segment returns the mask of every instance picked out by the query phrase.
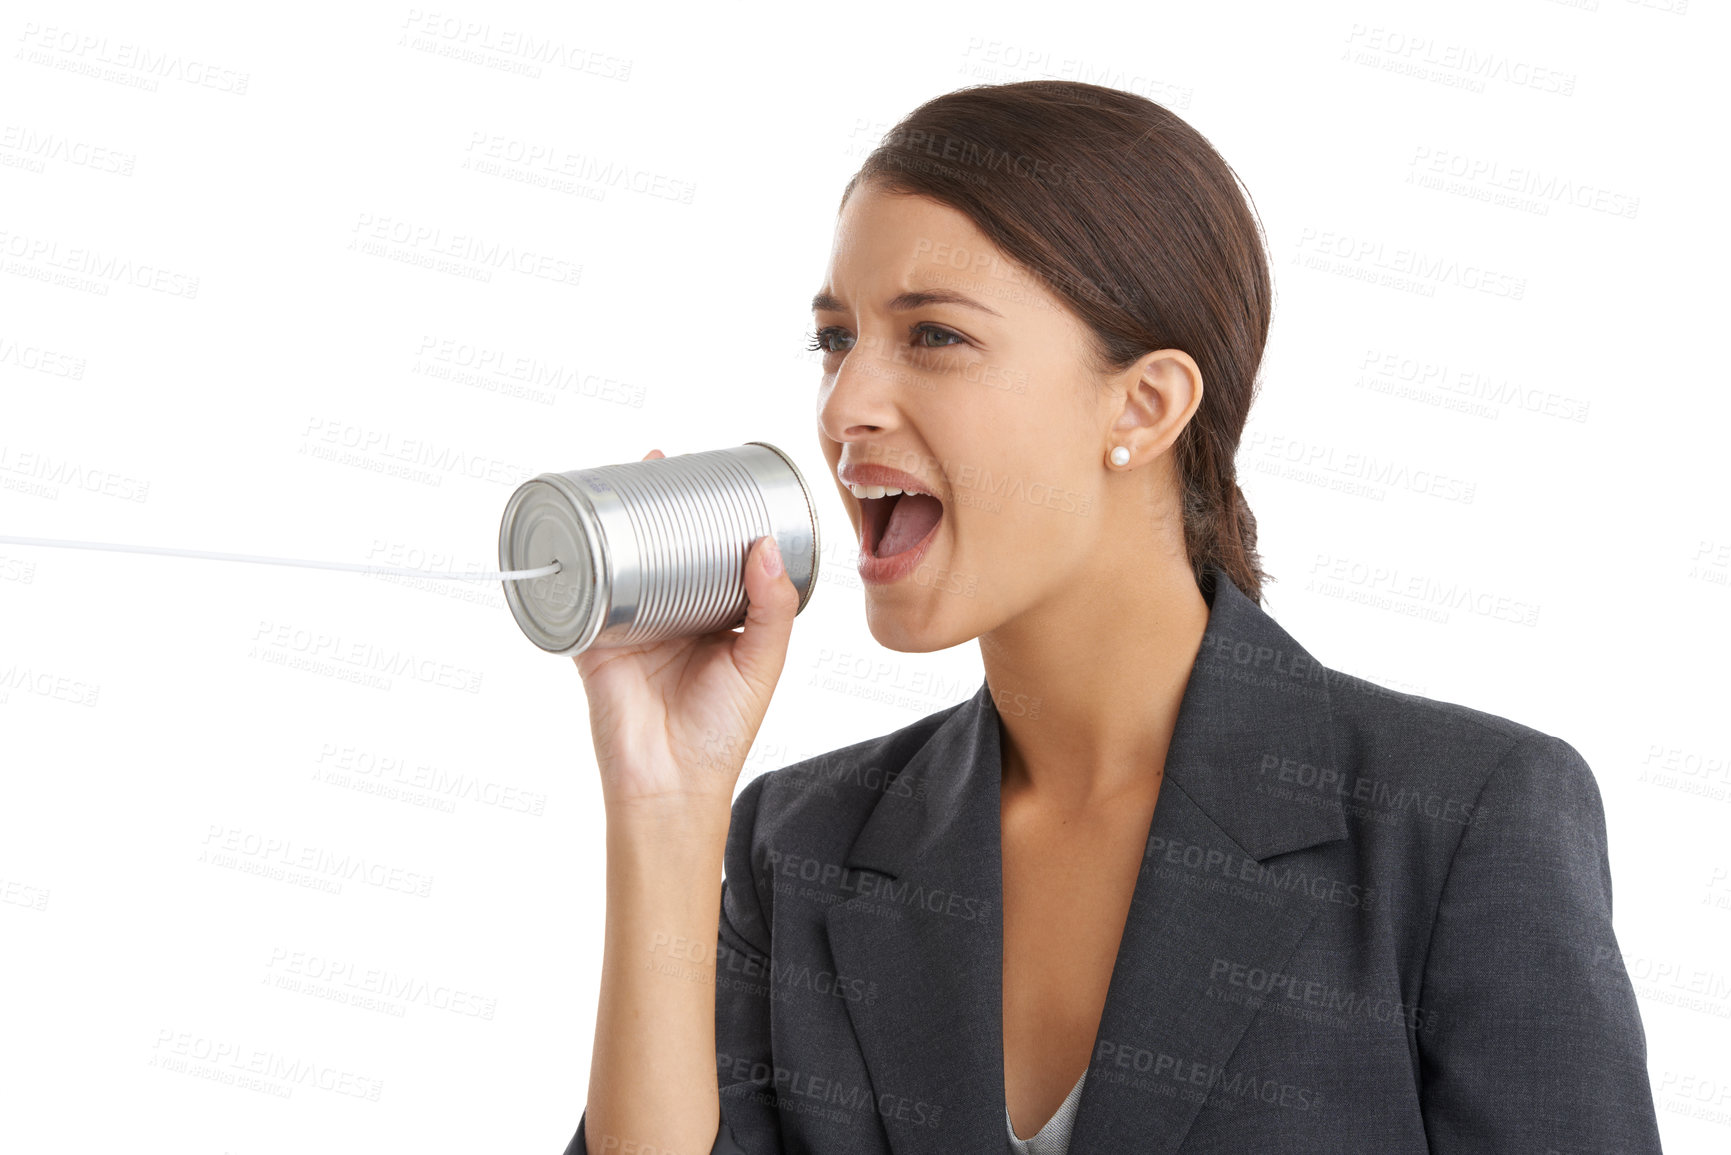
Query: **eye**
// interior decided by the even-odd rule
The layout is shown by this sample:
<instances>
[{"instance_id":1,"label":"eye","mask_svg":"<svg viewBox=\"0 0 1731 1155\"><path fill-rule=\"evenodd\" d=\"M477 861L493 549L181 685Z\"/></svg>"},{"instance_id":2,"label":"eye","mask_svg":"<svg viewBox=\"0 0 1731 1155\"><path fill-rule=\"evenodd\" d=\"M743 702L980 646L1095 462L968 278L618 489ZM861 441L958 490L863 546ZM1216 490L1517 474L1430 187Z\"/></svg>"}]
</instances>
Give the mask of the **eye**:
<instances>
[{"instance_id":1,"label":"eye","mask_svg":"<svg viewBox=\"0 0 1731 1155\"><path fill-rule=\"evenodd\" d=\"M911 333L917 345L922 348L937 348L948 347L948 344L931 344L923 342L919 339L924 336L932 336L954 338L957 343L965 343L965 339L958 334L943 328L927 323L920 323L912 326Z\"/></svg>"},{"instance_id":2,"label":"eye","mask_svg":"<svg viewBox=\"0 0 1731 1155\"><path fill-rule=\"evenodd\" d=\"M955 344L966 344L966 339L950 330L928 323L917 323L909 327L910 338L918 349L932 349L950 347ZM817 330L806 346L808 350L827 354L845 352L852 347L854 339L843 330L835 326L827 326ZM837 349L831 343L839 338L849 343ZM936 338L935 342L926 340L926 338Z\"/></svg>"},{"instance_id":3,"label":"eye","mask_svg":"<svg viewBox=\"0 0 1731 1155\"><path fill-rule=\"evenodd\" d=\"M807 346L807 350L821 352L827 354L835 352L845 352L845 349L835 349L830 346L831 339L837 336L848 337L843 331L834 326L819 328ZM852 338L846 338L851 342Z\"/></svg>"}]
</instances>

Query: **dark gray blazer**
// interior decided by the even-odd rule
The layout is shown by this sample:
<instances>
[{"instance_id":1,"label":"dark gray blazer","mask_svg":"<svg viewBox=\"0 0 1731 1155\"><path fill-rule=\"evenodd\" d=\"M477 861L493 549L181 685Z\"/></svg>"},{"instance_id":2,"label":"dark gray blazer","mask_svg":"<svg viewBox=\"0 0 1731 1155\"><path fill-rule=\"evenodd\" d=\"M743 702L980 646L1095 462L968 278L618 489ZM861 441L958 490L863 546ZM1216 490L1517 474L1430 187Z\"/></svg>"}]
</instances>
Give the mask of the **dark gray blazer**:
<instances>
[{"instance_id":1,"label":"dark gray blazer","mask_svg":"<svg viewBox=\"0 0 1731 1155\"><path fill-rule=\"evenodd\" d=\"M1072 1133L1071 1155L1138 1153L1659 1153L1642 1023L1614 932L1602 801L1588 765L1568 742L1492 714L1385 689L1322 666L1216 568L1203 582L1211 618L1185 694ZM717 1065L722 1115L716 1154L1003 1155L1007 1150L1001 1032L1000 712L1036 714L1039 703L982 688L972 698L893 733L758 776L735 799L726 850L717 964ZM582 1120L566 1155L586 1151Z\"/></svg>"}]
</instances>

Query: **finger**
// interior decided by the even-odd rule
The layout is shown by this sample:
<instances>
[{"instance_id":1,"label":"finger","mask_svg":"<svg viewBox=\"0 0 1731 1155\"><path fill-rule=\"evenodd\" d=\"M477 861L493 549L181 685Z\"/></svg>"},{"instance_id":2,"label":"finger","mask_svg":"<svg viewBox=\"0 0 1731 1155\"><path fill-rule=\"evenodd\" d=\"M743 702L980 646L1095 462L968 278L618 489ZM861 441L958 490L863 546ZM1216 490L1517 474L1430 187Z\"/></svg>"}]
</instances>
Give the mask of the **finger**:
<instances>
[{"instance_id":1,"label":"finger","mask_svg":"<svg viewBox=\"0 0 1731 1155\"><path fill-rule=\"evenodd\" d=\"M663 458L666 456L660 449L651 449L641 460L649 460Z\"/></svg>"},{"instance_id":2,"label":"finger","mask_svg":"<svg viewBox=\"0 0 1731 1155\"><path fill-rule=\"evenodd\" d=\"M772 538L767 536L756 541L746 559L745 574L748 609L744 629L733 646L732 658L742 677L766 696L772 690L782 671L799 597ZM773 574L766 571L764 562L773 556L779 569Z\"/></svg>"}]
</instances>

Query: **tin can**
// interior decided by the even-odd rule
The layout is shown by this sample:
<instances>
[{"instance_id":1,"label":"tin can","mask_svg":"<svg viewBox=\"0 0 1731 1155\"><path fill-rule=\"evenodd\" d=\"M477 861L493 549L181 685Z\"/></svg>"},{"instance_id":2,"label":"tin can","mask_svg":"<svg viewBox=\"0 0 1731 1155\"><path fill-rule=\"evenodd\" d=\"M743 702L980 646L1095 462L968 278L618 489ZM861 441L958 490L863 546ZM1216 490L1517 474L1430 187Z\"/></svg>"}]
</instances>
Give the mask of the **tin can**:
<instances>
[{"instance_id":1,"label":"tin can","mask_svg":"<svg viewBox=\"0 0 1731 1155\"><path fill-rule=\"evenodd\" d=\"M508 500L500 528L500 565L503 570L534 568L559 561L561 571L544 577L502 582L507 603L523 632L544 651L571 656L593 647L624 646L736 627L744 623L748 606L743 566L755 539L774 535L803 612L815 584L819 561L819 528L815 506L803 475L783 451L762 441L736 447L541 475L523 483Z\"/></svg>"}]
</instances>

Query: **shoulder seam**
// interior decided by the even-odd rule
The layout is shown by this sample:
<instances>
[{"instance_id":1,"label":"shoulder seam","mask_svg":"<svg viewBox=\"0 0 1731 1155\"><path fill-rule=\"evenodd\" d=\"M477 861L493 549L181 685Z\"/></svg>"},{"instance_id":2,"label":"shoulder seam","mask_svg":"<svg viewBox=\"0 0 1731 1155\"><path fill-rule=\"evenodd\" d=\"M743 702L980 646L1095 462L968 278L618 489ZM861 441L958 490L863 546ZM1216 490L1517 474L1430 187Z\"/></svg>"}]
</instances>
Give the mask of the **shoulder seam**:
<instances>
[{"instance_id":1,"label":"shoulder seam","mask_svg":"<svg viewBox=\"0 0 1731 1155\"><path fill-rule=\"evenodd\" d=\"M1423 953L1418 969L1419 984L1414 997L1415 1005L1423 1005L1424 980L1428 969L1429 956L1434 943L1434 934L1442 899L1445 894L1461 849L1472 827L1464 824L1449 859L1449 864L1436 891L1435 904L1430 915ZM1519 750L1531 741L1531 736L1520 736L1513 739L1486 775L1473 799L1472 812L1477 815L1484 792Z\"/></svg>"},{"instance_id":2,"label":"shoulder seam","mask_svg":"<svg viewBox=\"0 0 1731 1155\"><path fill-rule=\"evenodd\" d=\"M1481 731L1516 742L1527 741L1535 735L1550 736L1534 727L1462 702L1429 697L1384 686L1359 675L1325 666L1330 674L1371 686L1384 696L1396 696L1410 700L1415 707L1425 707L1446 712L1452 720L1471 725ZM1334 688L1330 686L1330 709L1334 713ZM1479 715L1502 724L1498 725L1468 715Z\"/></svg>"}]
</instances>

